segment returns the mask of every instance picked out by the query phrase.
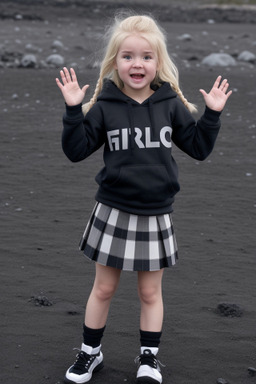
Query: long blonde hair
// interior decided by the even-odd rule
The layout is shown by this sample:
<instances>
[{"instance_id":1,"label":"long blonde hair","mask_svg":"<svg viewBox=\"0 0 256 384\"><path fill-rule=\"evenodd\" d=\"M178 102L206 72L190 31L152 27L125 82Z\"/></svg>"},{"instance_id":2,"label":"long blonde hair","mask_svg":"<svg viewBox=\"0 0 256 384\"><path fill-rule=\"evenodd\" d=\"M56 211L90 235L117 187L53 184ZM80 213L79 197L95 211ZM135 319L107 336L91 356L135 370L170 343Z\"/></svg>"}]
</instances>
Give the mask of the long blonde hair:
<instances>
[{"instance_id":1,"label":"long blonde hair","mask_svg":"<svg viewBox=\"0 0 256 384\"><path fill-rule=\"evenodd\" d=\"M83 105L83 111L85 115L96 102L97 98L103 87L103 82L105 78L111 79L119 89L123 89L123 83L114 67L117 54L120 46L124 39L132 34L136 33L147 40L156 54L158 59L158 68L153 84L159 85L163 82L168 82L173 89L190 112L195 112L197 111L196 107L185 98L179 86L179 74L176 66L171 59L167 50L165 33L152 17L144 15L137 15L124 18L116 17L114 25L110 28L105 36L109 39L101 66L99 77L92 97L89 102Z\"/></svg>"}]
</instances>

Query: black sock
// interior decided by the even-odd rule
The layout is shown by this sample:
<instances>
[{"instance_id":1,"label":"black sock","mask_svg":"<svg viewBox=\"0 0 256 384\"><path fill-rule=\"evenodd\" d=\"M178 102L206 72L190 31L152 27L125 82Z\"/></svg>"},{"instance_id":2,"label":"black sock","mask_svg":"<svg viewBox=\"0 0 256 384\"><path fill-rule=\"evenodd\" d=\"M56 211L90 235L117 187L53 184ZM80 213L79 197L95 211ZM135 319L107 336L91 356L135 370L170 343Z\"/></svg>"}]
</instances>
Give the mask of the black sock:
<instances>
[{"instance_id":1,"label":"black sock","mask_svg":"<svg viewBox=\"0 0 256 384\"><path fill-rule=\"evenodd\" d=\"M158 347L160 343L160 339L162 334L162 332L152 332L140 330L140 338L141 346L148 347Z\"/></svg>"},{"instance_id":2,"label":"black sock","mask_svg":"<svg viewBox=\"0 0 256 384\"><path fill-rule=\"evenodd\" d=\"M83 334L84 344L85 344L94 348L98 347L101 343L101 340L103 336L105 328L105 326L102 328L98 329L94 329L87 327L84 323L83 328Z\"/></svg>"}]
</instances>

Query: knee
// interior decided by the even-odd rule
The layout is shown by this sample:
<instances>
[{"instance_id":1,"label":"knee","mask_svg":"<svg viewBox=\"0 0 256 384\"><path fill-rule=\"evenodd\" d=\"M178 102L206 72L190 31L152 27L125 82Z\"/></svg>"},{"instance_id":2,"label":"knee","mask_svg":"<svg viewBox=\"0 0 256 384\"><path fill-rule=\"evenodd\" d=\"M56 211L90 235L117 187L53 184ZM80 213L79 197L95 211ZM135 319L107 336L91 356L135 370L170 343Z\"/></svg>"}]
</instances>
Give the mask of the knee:
<instances>
[{"instance_id":1,"label":"knee","mask_svg":"<svg viewBox=\"0 0 256 384\"><path fill-rule=\"evenodd\" d=\"M100 284L98 284L95 288L95 294L99 301L106 301L111 300L116 290L116 286L114 284L110 284L102 283Z\"/></svg>"},{"instance_id":2,"label":"knee","mask_svg":"<svg viewBox=\"0 0 256 384\"><path fill-rule=\"evenodd\" d=\"M157 287L151 286L141 286L143 287L139 287L138 290L139 297L142 303L149 305L151 305L155 303L159 300L159 290Z\"/></svg>"}]
</instances>

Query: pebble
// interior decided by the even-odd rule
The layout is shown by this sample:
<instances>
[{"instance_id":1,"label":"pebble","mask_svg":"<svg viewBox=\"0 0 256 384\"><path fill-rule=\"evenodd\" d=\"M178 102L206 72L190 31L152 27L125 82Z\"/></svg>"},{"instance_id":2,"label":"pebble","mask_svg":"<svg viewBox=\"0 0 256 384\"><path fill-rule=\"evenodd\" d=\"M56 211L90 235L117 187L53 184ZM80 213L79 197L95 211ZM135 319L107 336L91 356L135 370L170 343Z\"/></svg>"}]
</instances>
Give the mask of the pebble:
<instances>
[{"instance_id":1,"label":"pebble","mask_svg":"<svg viewBox=\"0 0 256 384\"><path fill-rule=\"evenodd\" d=\"M217 380L217 384L228 384L228 382L223 378L218 378Z\"/></svg>"},{"instance_id":2,"label":"pebble","mask_svg":"<svg viewBox=\"0 0 256 384\"><path fill-rule=\"evenodd\" d=\"M192 40L192 36L189 34L185 33L185 34L178 36L178 39L182 41L191 41Z\"/></svg>"},{"instance_id":3,"label":"pebble","mask_svg":"<svg viewBox=\"0 0 256 384\"><path fill-rule=\"evenodd\" d=\"M64 47L63 43L59 40L54 40L51 46L52 49L63 49Z\"/></svg>"},{"instance_id":4,"label":"pebble","mask_svg":"<svg viewBox=\"0 0 256 384\"><path fill-rule=\"evenodd\" d=\"M34 302L36 306L52 306L53 304L46 296L40 295L38 296L32 296L30 300Z\"/></svg>"},{"instance_id":5,"label":"pebble","mask_svg":"<svg viewBox=\"0 0 256 384\"><path fill-rule=\"evenodd\" d=\"M243 310L239 305L231 303L220 303L217 307L217 314L218 312L221 316L230 317L241 317L243 314Z\"/></svg>"},{"instance_id":6,"label":"pebble","mask_svg":"<svg viewBox=\"0 0 256 384\"><path fill-rule=\"evenodd\" d=\"M34 53L41 52L42 50L42 49L30 43L29 43L25 45L25 50L30 53Z\"/></svg>"}]
</instances>

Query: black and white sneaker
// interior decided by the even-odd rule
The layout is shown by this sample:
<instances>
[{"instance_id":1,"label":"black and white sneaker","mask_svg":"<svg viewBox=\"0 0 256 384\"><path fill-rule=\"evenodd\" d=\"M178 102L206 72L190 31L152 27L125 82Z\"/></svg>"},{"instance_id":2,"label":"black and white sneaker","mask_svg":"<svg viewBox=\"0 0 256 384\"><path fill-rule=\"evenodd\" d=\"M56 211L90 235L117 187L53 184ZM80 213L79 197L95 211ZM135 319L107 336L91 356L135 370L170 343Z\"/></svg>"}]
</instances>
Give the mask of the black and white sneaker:
<instances>
[{"instance_id":1,"label":"black and white sneaker","mask_svg":"<svg viewBox=\"0 0 256 384\"><path fill-rule=\"evenodd\" d=\"M135 360L138 364L138 369L137 373L136 384L161 384L162 382L162 377L160 367L161 364L156 357L157 351L158 353L158 348L155 348L141 347L141 355L136 358Z\"/></svg>"},{"instance_id":2,"label":"black and white sneaker","mask_svg":"<svg viewBox=\"0 0 256 384\"><path fill-rule=\"evenodd\" d=\"M91 379L93 373L99 371L103 366L103 355L100 350L101 346L97 347L98 348L93 348L84 344L83 343L80 352L77 354L75 363L67 370L65 376L65 380L64 378L65 383L70 383L83 384L87 382Z\"/></svg>"}]
</instances>

